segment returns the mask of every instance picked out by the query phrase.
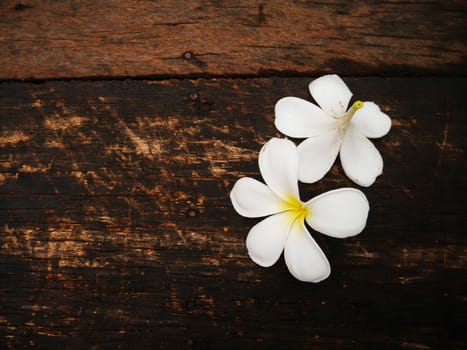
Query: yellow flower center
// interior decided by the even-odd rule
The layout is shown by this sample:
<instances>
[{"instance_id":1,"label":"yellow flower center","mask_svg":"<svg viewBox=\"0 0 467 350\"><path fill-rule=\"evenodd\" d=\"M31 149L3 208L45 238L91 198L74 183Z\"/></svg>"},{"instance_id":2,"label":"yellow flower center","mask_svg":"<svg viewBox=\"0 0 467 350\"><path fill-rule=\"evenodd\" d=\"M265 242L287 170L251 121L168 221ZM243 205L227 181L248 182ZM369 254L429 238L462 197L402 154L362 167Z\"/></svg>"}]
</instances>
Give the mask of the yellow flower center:
<instances>
[{"instance_id":1,"label":"yellow flower center","mask_svg":"<svg viewBox=\"0 0 467 350\"><path fill-rule=\"evenodd\" d=\"M288 196L287 200L286 201L286 206L285 210L287 210L290 214L293 220L296 221L297 219L304 220L309 214L310 216L310 211L308 207L301 201L295 197L293 196Z\"/></svg>"},{"instance_id":2,"label":"yellow flower center","mask_svg":"<svg viewBox=\"0 0 467 350\"><path fill-rule=\"evenodd\" d=\"M364 103L362 101L358 100L353 104L352 108L359 109L363 107Z\"/></svg>"}]
</instances>

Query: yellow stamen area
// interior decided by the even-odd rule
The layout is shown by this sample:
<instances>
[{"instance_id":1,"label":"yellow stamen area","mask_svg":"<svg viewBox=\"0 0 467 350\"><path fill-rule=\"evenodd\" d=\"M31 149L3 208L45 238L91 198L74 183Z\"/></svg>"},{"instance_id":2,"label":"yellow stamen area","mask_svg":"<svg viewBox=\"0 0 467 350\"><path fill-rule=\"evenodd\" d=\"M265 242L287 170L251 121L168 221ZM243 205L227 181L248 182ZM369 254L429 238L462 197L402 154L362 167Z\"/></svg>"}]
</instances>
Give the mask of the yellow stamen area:
<instances>
[{"instance_id":1,"label":"yellow stamen area","mask_svg":"<svg viewBox=\"0 0 467 350\"><path fill-rule=\"evenodd\" d=\"M288 196L287 200L286 201L286 206L285 210L288 211L291 217L291 220L297 221L297 219L300 220L304 220L307 216L311 215L308 207L302 202L298 199L293 196Z\"/></svg>"},{"instance_id":2,"label":"yellow stamen area","mask_svg":"<svg viewBox=\"0 0 467 350\"><path fill-rule=\"evenodd\" d=\"M304 219L309 215L309 208L303 205L302 206L294 211L297 215L297 218Z\"/></svg>"},{"instance_id":3,"label":"yellow stamen area","mask_svg":"<svg viewBox=\"0 0 467 350\"><path fill-rule=\"evenodd\" d=\"M302 202L294 196L292 195L288 195L286 199L287 207L288 210L295 210L301 207L302 207Z\"/></svg>"},{"instance_id":4,"label":"yellow stamen area","mask_svg":"<svg viewBox=\"0 0 467 350\"><path fill-rule=\"evenodd\" d=\"M359 109L363 107L364 103L360 100L357 100L353 105L353 106L355 109Z\"/></svg>"}]
</instances>

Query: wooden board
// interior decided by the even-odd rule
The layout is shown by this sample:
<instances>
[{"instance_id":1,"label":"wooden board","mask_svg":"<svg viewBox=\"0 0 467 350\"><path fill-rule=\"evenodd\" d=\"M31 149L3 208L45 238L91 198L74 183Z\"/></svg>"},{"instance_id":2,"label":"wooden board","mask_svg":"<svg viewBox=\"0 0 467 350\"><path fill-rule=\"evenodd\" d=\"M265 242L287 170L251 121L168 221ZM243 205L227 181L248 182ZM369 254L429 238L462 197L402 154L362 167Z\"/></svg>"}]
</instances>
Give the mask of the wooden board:
<instances>
[{"instance_id":1,"label":"wooden board","mask_svg":"<svg viewBox=\"0 0 467 350\"><path fill-rule=\"evenodd\" d=\"M282 259L272 268L262 269L248 258L244 243L248 230L257 220L242 218L234 212L227 195L235 181L244 175L258 178L257 151L271 136L281 136L273 126L273 105L279 98L289 95L309 98L306 88L310 78L216 79L145 81L55 81L38 84L10 82L0 84L0 345L7 349L227 348L348 349L360 348L446 349L465 348L467 247L464 228L466 182L465 161L467 125L465 121L467 82L466 78L367 78L346 78L356 98L376 101L393 119L393 128L387 137L374 141L385 159L385 170L374 186L364 190L372 205L368 225L362 235L341 241L313 233L330 260L333 271L329 279L317 285L298 282L289 275ZM321 183L301 186L302 200L340 186L353 186L337 164ZM47 64L32 65L41 71L24 71L20 61L18 71L42 77L53 73ZM72 59L65 74L87 73ZM51 2L61 14L67 6ZM17 12L27 16L34 6Z\"/></svg>"},{"instance_id":2,"label":"wooden board","mask_svg":"<svg viewBox=\"0 0 467 350\"><path fill-rule=\"evenodd\" d=\"M397 75L466 74L466 38L465 13L467 9L466 1L389 1L383 2L353 1L177 1L139 1L135 0L81 1L8 0L0 2L0 79L29 79L114 77L164 77L235 76L316 75L327 71L347 75Z\"/></svg>"}]
</instances>

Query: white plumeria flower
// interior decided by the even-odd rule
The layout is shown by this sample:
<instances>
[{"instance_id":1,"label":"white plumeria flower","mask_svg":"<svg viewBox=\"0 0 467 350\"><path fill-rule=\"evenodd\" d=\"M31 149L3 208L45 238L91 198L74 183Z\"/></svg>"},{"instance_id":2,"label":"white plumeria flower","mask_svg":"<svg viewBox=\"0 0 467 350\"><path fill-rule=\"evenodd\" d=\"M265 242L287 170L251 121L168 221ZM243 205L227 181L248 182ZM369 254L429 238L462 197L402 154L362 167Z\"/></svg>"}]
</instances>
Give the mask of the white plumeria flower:
<instances>
[{"instance_id":1,"label":"white plumeria flower","mask_svg":"<svg viewBox=\"0 0 467 350\"><path fill-rule=\"evenodd\" d=\"M290 140L273 138L264 145L259 154L259 168L266 185L250 177L239 178L229 195L236 211L241 215L247 217L258 217L269 216L250 229L246 242L249 255L254 262L263 267L272 266L279 258L283 250L286 264L291 274L300 281L320 282L330 275L330 266L326 257L305 226L305 222L315 230L329 236L343 238L359 234L365 227L369 209L369 204L365 195L357 189L343 188L326 192L306 202L300 201L298 185L298 154L296 145Z\"/></svg>"},{"instance_id":2,"label":"white plumeria flower","mask_svg":"<svg viewBox=\"0 0 467 350\"><path fill-rule=\"evenodd\" d=\"M368 138L378 138L387 134L391 127L391 120L374 102L367 102L357 101L347 110L352 93L342 79L336 75L325 75L309 83L309 91L320 107L308 101L294 97L285 97L278 101L275 107L275 124L278 130L291 137L300 138L307 138L298 146L299 158L299 180L308 183L312 183L321 179L331 169L340 150L340 160L345 173L351 180L360 185L367 187L373 184L383 169L383 160L378 150Z\"/></svg>"}]
</instances>

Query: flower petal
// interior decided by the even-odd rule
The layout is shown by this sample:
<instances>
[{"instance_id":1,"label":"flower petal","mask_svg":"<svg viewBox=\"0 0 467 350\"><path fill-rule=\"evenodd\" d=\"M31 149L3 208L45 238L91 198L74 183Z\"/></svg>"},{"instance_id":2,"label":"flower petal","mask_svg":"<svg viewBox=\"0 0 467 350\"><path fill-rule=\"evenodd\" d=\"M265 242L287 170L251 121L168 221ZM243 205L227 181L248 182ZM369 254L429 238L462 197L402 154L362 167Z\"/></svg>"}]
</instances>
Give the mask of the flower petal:
<instances>
[{"instance_id":1,"label":"flower petal","mask_svg":"<svg viewBox=\"0 0 467 350\"><path fill-rule=\"evenodd\" d=\"M299 200L298 179L298 154L295 144L291 141L286 139L272 138L262 148L259 154L259 166L261 174L269 188L280 197L285 200L290 200L291 196Z\"/></svg>"},{"instance_id":2,"label":"flower petal","mask_svg":"<svg viewBox=\"0 0 467 350\"><path fill-rule=\"evenodd\" d=\"M346 111L350 100L352 96L352 93L344 82L339 76L334 74L330 75L326 75L312 81L309 85L309 90L311 94L320 107L329 115L335 117L341 117Z\"/></svg>"},{"instance_id":3,"label":"flower petal","mask_svg":"<svg viewBox=\"0 0 467 350\"><path fill-rule=\"evenodd\" d=\"M324 111L314 104L302 99L294 97L286 97L279 100L275 106L275 126L282 133L291 137L302 138L314 136L318 135L332 128L337 122L335 119L329 117Z\"/></svg>"},{"instance_id":4,"label":"flower petal","mask_svg":"<svg viewBox=\"0 0 467 350\"><path fill-rule=\"evenodd\" d=\"M284 248L287 238L291 223L293 219L290 212L284 212L268 217L252 227L247 237L246 244L250 258L256 263L261 266L266 267L272 266L279 258Z\"/></svg>"},{"instance_id":5,"label":"flower petal","mask_svg":"<svg viewBox=\"0 0 467 350\"><path fill-rule=\"evenodd\" d=\"M306 204L309 209L309 215L306 219L307 223L315 230L326 235L338 238L343 238L353 236L358 234L365 228L369 210L369 204L365 195L359 190L351 188L343 188L326 192L310 200Z\"/></svg>"},{"instance_id":6,"label":"flower petal","mask_svg":"<svg viewBox=\"0 0 467 350\"><path fill-rule=\"evenodd\" d=\"M372 185L375 181L377 176L382 175L383 165L383 161L381 155L372 142L367 139L363 134L352 125L350 125L347 131L340 149L340 158L343 169L346 175L353 181L361 186L368 187Z\"/></svg>"},{"instance_id":7,"label":"flower petal","mask_svg":"<svg viewBox=\"0 0 467 350\"><path fill-rule=\"evenodd\" d=\"M299 280L307 282L319 282L327 278L330 273L330 265L325 255L315 241L310 235L305 226L302 220L297 219L292 225L285 245L284 256L287 267L292 275Z\"/></svg>"},{"instance_id":8,"label":"flower petal","mask_svg":"<svg viewBox=\"0 0 467 350\"><path fill-rule=\"evenodd\" d=\"M264 184L252 178L245 177L238 180L233 187L230 193L230 197L235 210L241 215L247 217L261 217L277 213L285 210L288 205Z\"/></svg>"},{"instance_id":9,"label":"flower petal","mask_svg":"<svg viewBox=\"0 0 467 350\"><path fill-rule=\"evenodd\" d=\"M298 176L300 181L307 183L313 183L325 176L335 162L340 147L341 141L339 134L336 130L334 130L315 137L309 138L304 141L298 146L299 162L299 169Z\"/></svg>"},{"instance_id":10,"label":"flower petal","mask_svg":"<svg viewBox=\"0 0 467 350\"><path fill-rule=\"evenodd\" d=\"M363 107L355 112L354 116L352 117L351 122L364 136L371 138L378 138L383 136L387 134L391 127L391 120L389 116L382 112L378 106L373 102L364 102Z\"/></svg>"}]
</instances>

